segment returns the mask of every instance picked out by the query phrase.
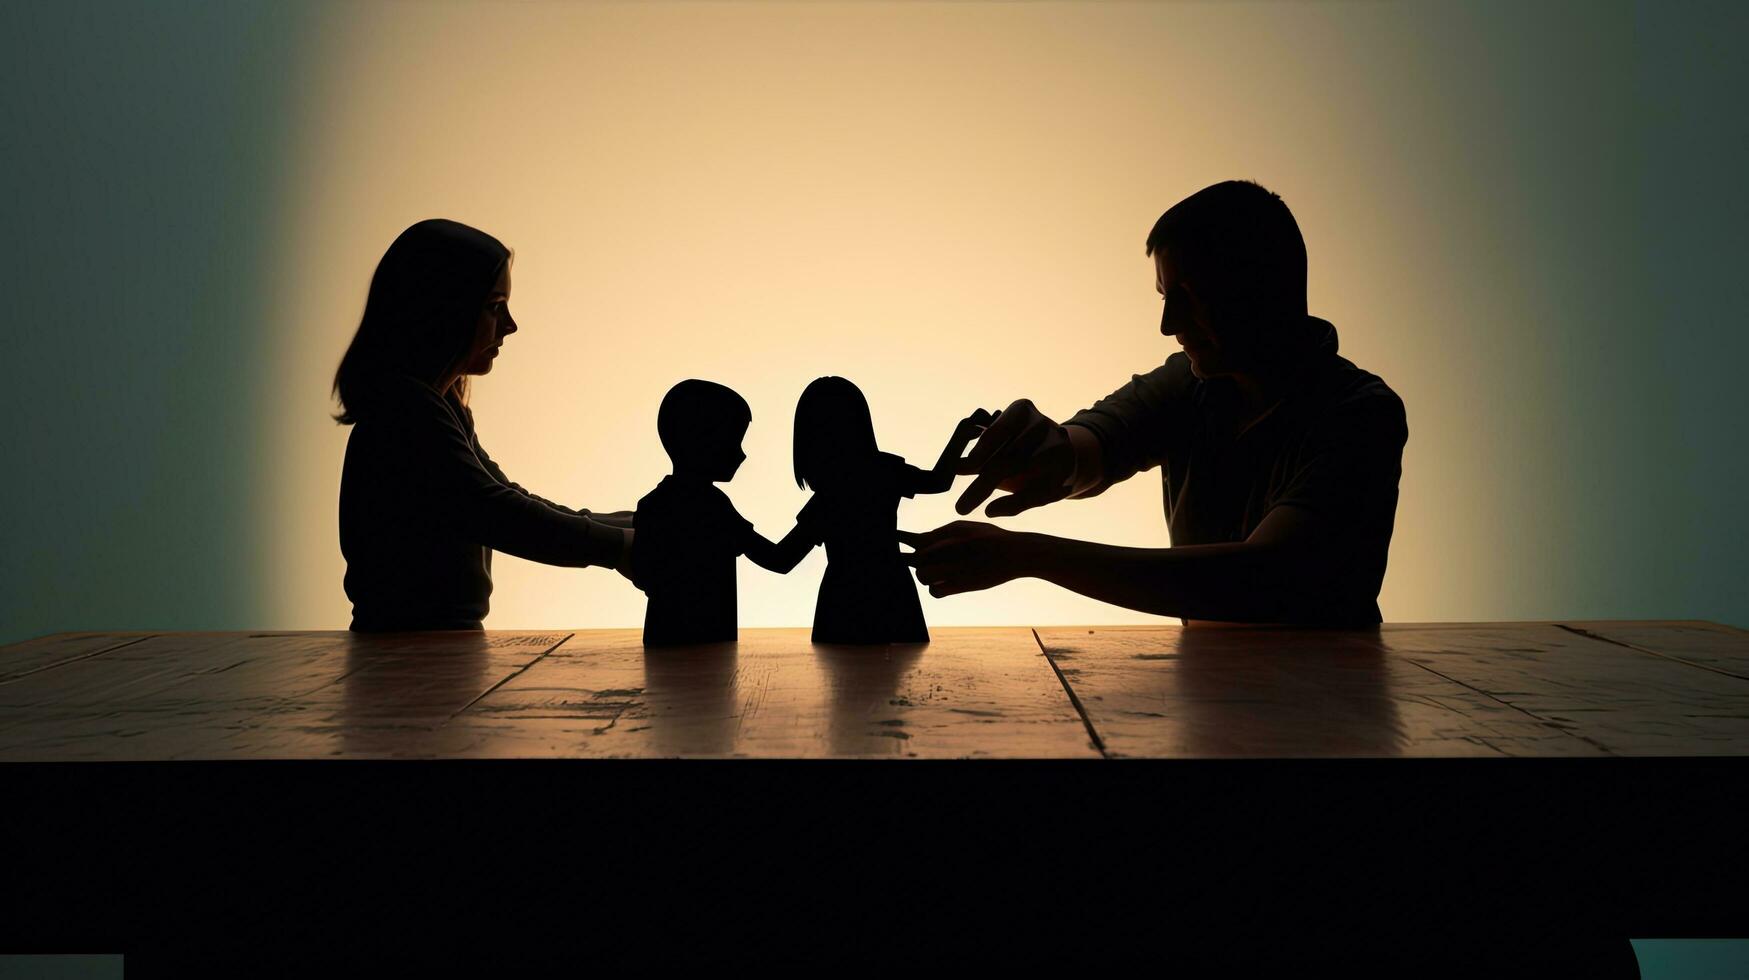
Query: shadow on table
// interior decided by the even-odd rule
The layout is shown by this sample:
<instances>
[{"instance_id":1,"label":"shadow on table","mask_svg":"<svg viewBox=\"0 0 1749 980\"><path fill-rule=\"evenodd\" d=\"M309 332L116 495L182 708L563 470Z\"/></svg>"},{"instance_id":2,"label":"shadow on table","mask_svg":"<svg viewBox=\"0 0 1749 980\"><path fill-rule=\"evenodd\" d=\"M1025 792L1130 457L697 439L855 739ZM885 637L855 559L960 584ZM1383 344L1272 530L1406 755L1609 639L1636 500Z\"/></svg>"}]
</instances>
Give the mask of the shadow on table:
<instances>
[{"instance_id":1,"label":"shadow on table","mask_svg":"<svg viewBox=\"0 0 1749 980\"><path fill-rule=\"evenodd\" d=\"M478 630L414 634L349 634L346 639L346 668L340 712L340 747L346 755L388 757L429 753L428 735L490 688L491 639Z\"/></svg>"},{"instance_id":2,"label":"shadow on table","mask_svg":"<svg viewBox=\"0 0 1749 980\"><path fill-rule=\"evenodd\" d=\"M644 653L644 716L635 723L649 725L654 749L661 756L722 756L735 754L743 713L750 707L740 703L738 649L736 642L666 647L646 647Z\"/></svg>"},{"instance_id":3,"label":"shadow on table","mask_svg":"<svg viewBox=\"0 0 1749 980\"><path fill-rule=\"evenodd\" d=\"M1194 757L1384 757L1400 755L1408 741L1391 692L1387 660L1376 630L1300 631L1271 643L1268 633L1254 629L1195 627L1179 630L1173 647L1155 656L1175 661L1169 694L1177 712L1185 754Z\"/></svg>"},{"instance_id":4,"label":"shadow on table","mask_svg":"<svg viewBox=\"0 0 1749 980\"><path fill-rule=\"evenodd\" d=\"M913 706L908 698L901 696L899 686L928 647L927 643L864 645L816 644L812 646L828 687L826 694L829 703L828 736L831 753L836 756L906 755L904 744L912 736L904 728L904 708Z\"/></svg>"}]
</instances>

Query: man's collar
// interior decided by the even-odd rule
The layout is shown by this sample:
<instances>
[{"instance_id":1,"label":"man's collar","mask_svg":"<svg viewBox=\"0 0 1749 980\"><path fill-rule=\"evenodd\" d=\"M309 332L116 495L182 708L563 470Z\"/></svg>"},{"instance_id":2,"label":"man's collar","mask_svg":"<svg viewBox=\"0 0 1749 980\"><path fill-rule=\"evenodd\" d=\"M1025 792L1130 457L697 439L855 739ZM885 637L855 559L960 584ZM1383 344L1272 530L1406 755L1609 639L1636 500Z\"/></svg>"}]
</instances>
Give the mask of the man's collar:
<instances>
[{"instance_id":1,"label":"man's collar","mask_svg":"<svg viewBox=\"0 0 1749 980\"><path fill-rule=\"evenodd\" d=\"M1235 436L1241 436L1253 430L1266 420L1278 414L1283 405L1297 399L1323 376L1322 370L1336 358L1339 345L1336 329L1329 321L1308 315L1287 328L1282 350L1289 353L1284 359L1277 396L1261 413L1239 427Z\"/></svg>"},{"instance_id":2,"label":"man's collar","mask_svg":"<svg viewBox=\"0 0 1749 980\"><path fill-rule=\"evenodd\" d=\"M1278 362L1284 365L1335 356L1340 348L1336 328L1328 321L1318 317L1308 315L1298 320L1284 323L1280 329L1279 355Z\"/></svg>"},{"instance_id":3,"label":"man's collar","mask_svg":"<svg viewBox=\"0 0 1749 980\"><path fill-rule=\"evenodd\" d=\"M1302 328L1315 338L1312 343L1311 352L1314 357L1334 356L1338 353L1339 341L1336 329L1332 323L1321 318L1309 315L1305 318Z\"/></svg>"}]
</instances>

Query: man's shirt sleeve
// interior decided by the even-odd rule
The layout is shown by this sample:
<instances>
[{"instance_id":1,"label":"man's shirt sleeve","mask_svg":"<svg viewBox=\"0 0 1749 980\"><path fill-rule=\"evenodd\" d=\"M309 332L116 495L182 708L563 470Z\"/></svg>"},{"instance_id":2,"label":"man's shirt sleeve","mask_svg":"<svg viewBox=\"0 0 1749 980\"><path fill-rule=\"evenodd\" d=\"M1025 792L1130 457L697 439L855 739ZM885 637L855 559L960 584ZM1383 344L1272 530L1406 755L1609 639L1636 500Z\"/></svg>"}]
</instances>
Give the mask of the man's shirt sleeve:
<instances>
[{"instance_id":1,"label":"man's shirt sleeve","mask_svg":"<svg viewBox=\"0 0 1749 980\"><path fill-rule=\"evenodd\" d=\"M1110 486L1163 463L1175 445L1182 445L1190 426L1195 379L1187 356L1180 353L1170 356L1163 365L1147 373L1134 375L1130 382L1067 420L1065 424L1084 427L1099 437L1101 473L1097 483L1076 493L1078 497L1097 496Z\"/></svg>"},{"instance_id":2,"label":"man's shirt sleeve","mask_svg":"<svg viewBox=\"0 0 1749 980\"><path fill-rule=\"evenodd\" d=\"M1397 503L1402 454L1407 438L1406 418L1402 400L1387 389L1335 407L1311 429L1296 455L1294 467L1270 506L1294 506L1315 513L1324 529L1360 544L1388 543Z\"/></svg>"}]
</instances>

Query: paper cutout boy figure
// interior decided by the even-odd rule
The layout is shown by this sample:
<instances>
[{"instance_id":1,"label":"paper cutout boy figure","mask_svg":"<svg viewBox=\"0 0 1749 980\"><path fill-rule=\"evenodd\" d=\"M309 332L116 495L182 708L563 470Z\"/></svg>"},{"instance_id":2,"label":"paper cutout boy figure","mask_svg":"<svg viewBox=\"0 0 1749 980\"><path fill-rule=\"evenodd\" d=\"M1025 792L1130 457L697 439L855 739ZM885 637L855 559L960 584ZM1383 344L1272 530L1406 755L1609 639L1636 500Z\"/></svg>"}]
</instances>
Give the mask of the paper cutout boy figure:
<instances>
[{"instance_id":1,"label":"paper cutout boy figure","mask_svg":"<svg viewBox=\"0 0 1749 980\"><path fill-rule=\"evenodd\" d=\"M736 558L744 554L761 567L782 574L792 570L814 545L799 528L775 544L756 532L715 483L730 481L745 458L740 445L752 418L746 401L726 386L702 380L683 380L664 396L658 415L658 433L674 471L638 502L634 520L636 543L632 558L633 582L648 596L643 637L645 646L730 642L737 640Z\"/></svg>"}]
</instances>

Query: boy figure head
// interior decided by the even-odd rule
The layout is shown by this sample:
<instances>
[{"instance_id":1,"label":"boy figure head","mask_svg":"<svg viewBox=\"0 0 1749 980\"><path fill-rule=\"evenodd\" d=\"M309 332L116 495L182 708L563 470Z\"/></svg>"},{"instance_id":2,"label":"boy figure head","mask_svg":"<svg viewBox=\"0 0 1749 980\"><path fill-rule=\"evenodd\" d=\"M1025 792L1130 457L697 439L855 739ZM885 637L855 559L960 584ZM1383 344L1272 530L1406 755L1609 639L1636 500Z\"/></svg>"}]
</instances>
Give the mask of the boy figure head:
<instances>
[{"instance_id":1,"label":"boy figure head","mask_svg":"<svg viewBox=\"0 0 1749 980\"><path fill-rule=\"evenodd\" d=\"M708 381L689 379L676 384L664 397L658 412L658 433L663 446L671 460L675 475L715 482L729 481L745 458L740 445L750 423L750 408L741 396L728 387Z\"/></svg>"}]
</instances>

